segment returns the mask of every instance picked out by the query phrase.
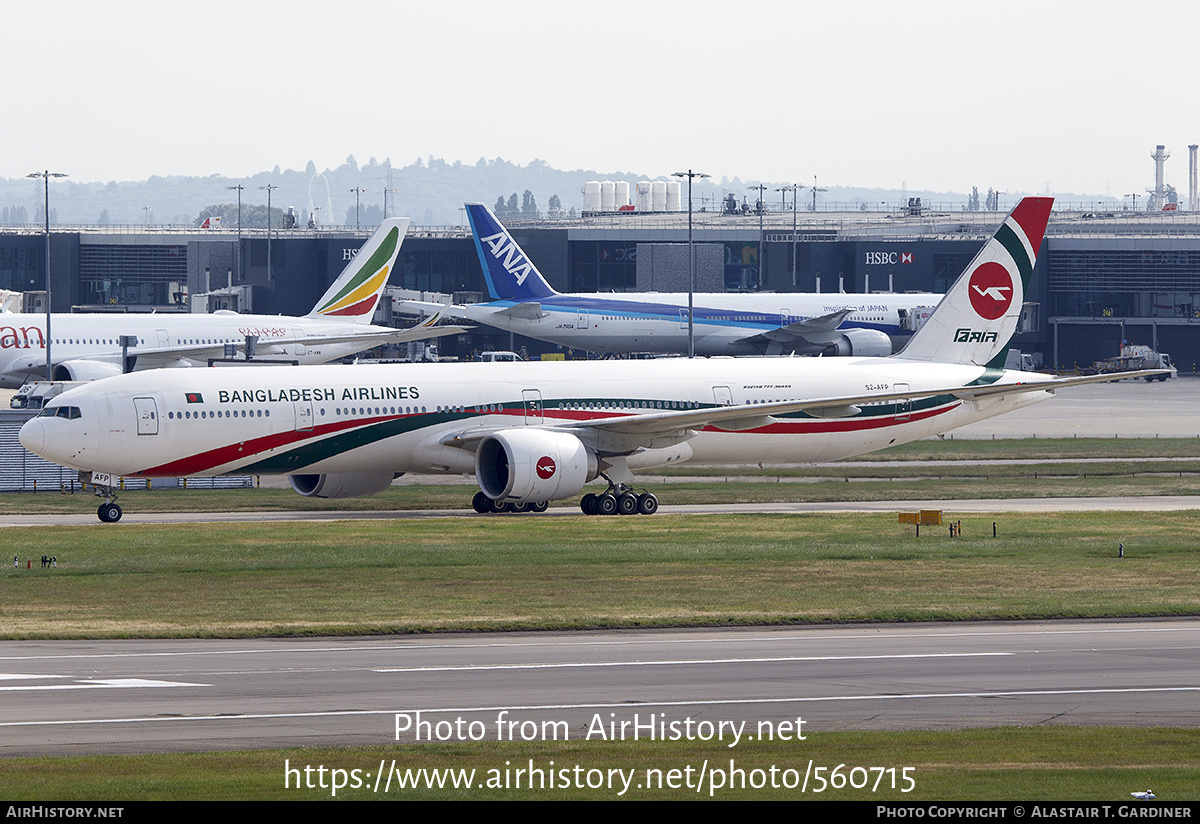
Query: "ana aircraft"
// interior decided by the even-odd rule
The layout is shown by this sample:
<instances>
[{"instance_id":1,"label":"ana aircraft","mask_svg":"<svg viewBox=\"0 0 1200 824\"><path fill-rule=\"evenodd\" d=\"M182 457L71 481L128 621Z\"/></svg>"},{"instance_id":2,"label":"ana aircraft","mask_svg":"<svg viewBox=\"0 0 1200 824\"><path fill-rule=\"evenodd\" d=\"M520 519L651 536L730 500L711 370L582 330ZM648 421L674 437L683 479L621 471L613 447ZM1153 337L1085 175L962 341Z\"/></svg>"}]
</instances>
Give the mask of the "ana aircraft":
<instances>
[{"instance_id":1,"label":"ana aircraft","mask_svg":"<svg viewBox=\"0 0 1200 824\"><path fill-rule=\"evenodd\" d=\"M492 303L444 307L449 315L561 345L599 353L688 353L688 294L626 293L619 297L596 294L560 294L551 287L534 264L484 204L466 204L473 234ZM723 293L693 295L694 352L699 355L776 355L780 354L891 355L894 340L905 340L942 297L934 294L887 294ZM420 315L443 310L442 305L415 301L396 301L394 305L402 311Z\"/></svg>"},{"instance_id":2,"label":"ana aircraft","mask_svg":"<svg viewBox=\"0 0 1200 824\"><path fill-rule=\"evenodd\" d=\"M1046 399L1059 387L1111 379L1112 375L1065 379L1002 369L1053 202L1048 198L1027 198L1009 215L900 355L880 358L768 358L363 366L264 367L253 370L178 370L123 375L63 392L21 429L20 441L28 450L78 471L106 497L99 518L114 522L122 513L111 492L119 477L206 476L232 473L287 474L294 489L305 497L336 498L375 494L401 473L474 473L481 489L472 502L478 511L543 510L551 500L573 497L598 476L609 481L605 492L583 496L585 513L653 513L659 505L653 493L633 491L634 470L680 463L810 462L838 459L933 435Z\"/></svg>"},{"instance_id":3,"label":"ana aircraft","mask_svg":"<svg viewBox=\"0 0 1200 824\"><path fill-rule=\"evenodd\" d=\"M308 364L328 362L378 345L459 333L464 327L431 327L438 318L436 313L426 322L407 331L370 325L374 310L394 264L410 222L408 218L384 220L306 317L244 315L229 311L206 314L52 314L51 364L54 380L84 381L150 368L205 365L209 358L223 358L226 344L233 344L244 358L247 337L256 337L255 358L285 358ZM46 377L45 315L33 314L0 314L0 387L14 387ZM136 336L138 342L128 350L129 369L123 369L120 336Z\"/></svg>"}]
</instances>

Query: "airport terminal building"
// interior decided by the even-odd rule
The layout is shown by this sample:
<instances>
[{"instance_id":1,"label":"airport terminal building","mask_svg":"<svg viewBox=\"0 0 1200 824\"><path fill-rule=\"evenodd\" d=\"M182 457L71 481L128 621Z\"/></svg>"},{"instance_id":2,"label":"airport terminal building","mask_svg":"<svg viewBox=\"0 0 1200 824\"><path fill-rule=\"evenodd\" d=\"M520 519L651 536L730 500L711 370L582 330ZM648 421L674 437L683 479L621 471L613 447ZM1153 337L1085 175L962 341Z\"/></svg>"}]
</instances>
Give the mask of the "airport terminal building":
<instances>
[{"instance_id":1,"label":"airport terminal building","mask_svg":"<svg viewBox=\"0 0 1200 824\"><path fill-rule=\"evenodd\" d=\"M1200 212L1055 212L1052 216L1028 296L1026 328L1016 343L1048 368L1069 369L1117 354L1122 341L1147 345L1170 354L1181 372L1194 373L1200 360ZM373 230L278 230L271 232L229 229L51 227L50 246L52 299L54 312L176 312L226 310L304 316ZM724 215L699 211L692 216L698 292L778 292L781 309L791 292L943 292L1004 218L1001 212L937 212L908 209L894 212L776 212ZM554 287L563 292L687 291L688 214L623 212L550 220L501 219ZM466 227L411 227L389 287L469 302L488 299L479 260ZM44 311L35 294L45 289L46 241L40 229L0 229L0 289L26 292L26 311ZM554 351L557 347L491 329L441 340L441 354L465 357L473 351L525 347L530 354ZM386 317L382 320L404 326L410 319Z\"/></svg>"}]
</instances>

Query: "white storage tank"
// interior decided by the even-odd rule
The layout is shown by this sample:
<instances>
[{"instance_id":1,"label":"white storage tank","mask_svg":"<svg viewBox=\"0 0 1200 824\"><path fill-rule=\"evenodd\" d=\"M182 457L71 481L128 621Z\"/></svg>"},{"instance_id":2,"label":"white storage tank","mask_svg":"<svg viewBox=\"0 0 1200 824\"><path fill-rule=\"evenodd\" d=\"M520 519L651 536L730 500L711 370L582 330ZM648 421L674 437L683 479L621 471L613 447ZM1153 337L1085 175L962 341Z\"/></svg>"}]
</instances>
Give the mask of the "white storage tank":
<instances>
[{"instance_id":1,"label":"white storage tank","mask_svg":"<svg viewBox=\"0 0 1200 824\"><path fill-rule=\"evenodd\" d=\"M674 212L683 211L684 207L682 203L682 182L678 180L667 180L666 201L666 210Z\"/></svg>"},{"instance_id":2,"label":"white storage tank","mask_svg":"<svg viewBox=\"0 0 1200 824\"><path fill-rule=\"evenodd\" d=\"M601 211L610 212L616 210L615 201L615 185L613 181L604 181L600 183Z\"/></svg>"},{"instance_id":3,"label":"white storage tank","mask_svg":"<svg viewBox=\"0 0 1200 824\"><path fill-rule=\"evenodd\" d=\"M652 185L652 211L657 212L661 212L666 211L667 193L667 182L661 181L654 181Z\"/></svg>"},{"instance_id":4,"label":"white storage tank","mask_svg":"<svg viewBox=\"0 0 1200 824\"><path fill-rule=\"evenodd\" d=\"M619 210L623 207L629 205L630 201L629 196L630 190L628 181L616 181L614 194L615 202L615 208Z\"/></svg>"},{"instance_id":5,"label":"white storage tank","mask_svg":"<svg viewBox=\"0 0 1200 824\"><path fill-rule=\"evenodd\" d=\"M652 202L651 193L652 185L650 181L641 181L636 184L635 191L635 206L637 211L642 212L647 212L651 211Z\"/></svg>"},{"instance_id":6,"label":"white storage tank","mask_svg":"<svg viewBox=\"0 0 1200 824\"><path fill-rule=\"evenodd\" d=\"M590 212L600 211L601 207L601 183L598 181L587 181L583 187L584 200L583 210Z\"/></svg>"}]
</instances>

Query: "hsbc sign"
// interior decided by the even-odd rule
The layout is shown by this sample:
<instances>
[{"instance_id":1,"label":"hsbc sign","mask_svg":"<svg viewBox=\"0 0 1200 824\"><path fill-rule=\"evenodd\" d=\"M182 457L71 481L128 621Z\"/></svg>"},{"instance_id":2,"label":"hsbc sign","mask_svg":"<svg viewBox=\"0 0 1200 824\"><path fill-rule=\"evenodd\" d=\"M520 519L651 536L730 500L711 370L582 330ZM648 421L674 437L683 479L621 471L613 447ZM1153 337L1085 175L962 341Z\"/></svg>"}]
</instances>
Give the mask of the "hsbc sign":
<instances>
[{"instance_id":1,"label":"hsbc sign","mask_svg":"<svg viewBox=\"0 0 1200 824\"><path fill-rule=\"evenodd\" d=\"M899 251L867 251L865 254L865 265L887 265L910 264L914 262L914 254L911 252Z\"/></svg>"}]
</instances>

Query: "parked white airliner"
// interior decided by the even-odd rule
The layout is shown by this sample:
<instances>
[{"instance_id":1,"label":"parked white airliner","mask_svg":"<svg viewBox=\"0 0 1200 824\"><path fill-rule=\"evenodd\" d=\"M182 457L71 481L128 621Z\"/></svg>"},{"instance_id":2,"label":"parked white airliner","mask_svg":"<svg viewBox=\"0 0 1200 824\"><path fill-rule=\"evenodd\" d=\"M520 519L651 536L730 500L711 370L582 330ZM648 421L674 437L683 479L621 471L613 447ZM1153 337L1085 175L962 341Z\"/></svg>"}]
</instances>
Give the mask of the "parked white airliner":
<instances>
[{"instance_id":1,"label":"parked white airliner","mask_svg":"<svg viewBox=\"0 0 1200 824\"><path fill-rule=\"evenodd\" d=\"M448 317L481 323L548 342L599 353L688 353L688 295L684 293L563 294L556 292L491 211L481 203L465 205L492 303L449 306L418 301L396 300L393 306L412 315L444 311ZM692 321L695 355L776 355L783 354L890 356L895 341L904 342L942 298L935 294L700 293L693 296Z\"/></svg>"},{"instance_id":2,"label":"parked white airliner","mask_svg":"<svg viewBox=\"0 0 1200 824\"><path fill-rule=\"evenodd\" d=\"M365 366L264 367L256 370L164 371L124 375L64 392L21 429L20 440L33 453L80 471L82 480L99 485L107 501L98 509L102 521L117 520L122 511L111 499L118 477L203 476L230 473L288 474L294 489L305 496L339 498L380 492L400 473L474 473L481 488L473 503L477 511L544 509L548 501L575 496L598 475L610 482L606 492L585 495L580 505L589 513L653 513L658 505L653 493L632 491L633 470L684 462L719 463L828 461L919 439L1047 399L1056 388L1112 377L1067 378L1001 369L1053 203L1050 198L1027 198L1008 216L901 354L882 358L769 358Z\"/></svg>"},{"instance_id":3,"label":"parked white airliner","mask_svg":"<svg viewBox=\"0 0 1200 824\"><path fill-rule=\"evenodd\" d=\"M374 310L394 264L410 222L409 218L384 220L306 317L244 315L228 311L205 314L52 314L51 362L54 380L84 381L152 368L205 365L209 358L222 358L227 344L234 344L244 358L247 337L256 337L255 358L285 358L307 364L324 363L386 343L394 343L462 332L464 327L432 327L435 317L415 328L403 330L370 325ZM33 314L0 314L0 387L14 387L46 377L45 315ZM127 350L133 368L123 370L121 336L136 336L138 342Z\"/></svg>"}]
</instances>

